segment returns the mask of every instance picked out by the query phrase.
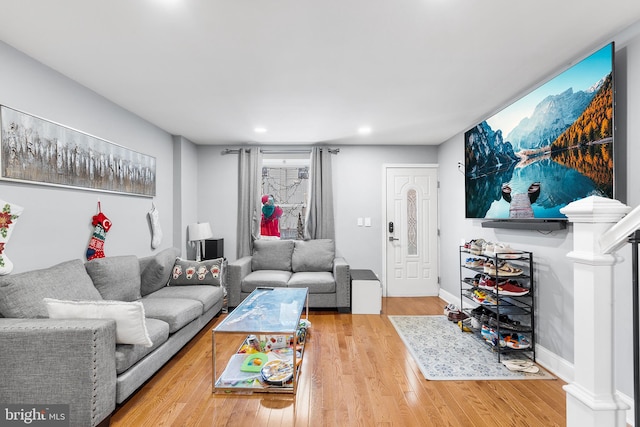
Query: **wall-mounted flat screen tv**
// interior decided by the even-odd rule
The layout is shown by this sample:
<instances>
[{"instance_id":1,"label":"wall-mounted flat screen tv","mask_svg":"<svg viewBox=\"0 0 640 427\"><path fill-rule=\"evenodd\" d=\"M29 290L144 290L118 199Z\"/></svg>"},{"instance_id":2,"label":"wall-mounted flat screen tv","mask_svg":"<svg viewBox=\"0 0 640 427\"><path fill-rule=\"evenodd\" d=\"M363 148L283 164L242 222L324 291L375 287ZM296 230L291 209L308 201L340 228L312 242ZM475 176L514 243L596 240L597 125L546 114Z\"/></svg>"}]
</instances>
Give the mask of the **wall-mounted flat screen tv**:
<instances>
[{"instance_id":1,"label":"wall-mounted flat screen tv","mask_svg":"<svg viewBox=\"0 0 640 427\"><path fill-rule=\"evenodd\" d=\"M614 109L613 96L613 59L614 47L612 42L491 117L478 124L464 134L465 158L466 218L532 220L567 220L559 210L571 202L593 195L613 198L614 177L613 152Z\"/></svg>"}]
</instances>

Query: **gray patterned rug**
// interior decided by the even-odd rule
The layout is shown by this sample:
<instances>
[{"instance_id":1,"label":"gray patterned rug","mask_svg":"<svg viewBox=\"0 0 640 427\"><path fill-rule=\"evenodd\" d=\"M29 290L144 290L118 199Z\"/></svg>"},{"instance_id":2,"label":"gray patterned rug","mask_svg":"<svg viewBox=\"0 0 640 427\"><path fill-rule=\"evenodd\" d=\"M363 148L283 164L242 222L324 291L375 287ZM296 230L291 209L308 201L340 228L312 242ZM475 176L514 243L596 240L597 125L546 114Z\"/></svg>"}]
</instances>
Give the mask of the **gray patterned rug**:
<instances>
[{"instance_id":1,"label":"gray patterned rug","mask_svg":"<svg viewBox=\"0 0 640 427\"><path fill-rule=\"evenodd\" d=\"M424 376L428 380L513 380L536 379L556 379L541 368L536 374L511 371L498 361L497 354L491 351L490 347L472 333L462 333L456 323L447 320L445 316L388 316L391 322L409 350ZM502 360L510 358L524 358L524 354L508 355L502 354Z\"/></svg>"}]
</instances>

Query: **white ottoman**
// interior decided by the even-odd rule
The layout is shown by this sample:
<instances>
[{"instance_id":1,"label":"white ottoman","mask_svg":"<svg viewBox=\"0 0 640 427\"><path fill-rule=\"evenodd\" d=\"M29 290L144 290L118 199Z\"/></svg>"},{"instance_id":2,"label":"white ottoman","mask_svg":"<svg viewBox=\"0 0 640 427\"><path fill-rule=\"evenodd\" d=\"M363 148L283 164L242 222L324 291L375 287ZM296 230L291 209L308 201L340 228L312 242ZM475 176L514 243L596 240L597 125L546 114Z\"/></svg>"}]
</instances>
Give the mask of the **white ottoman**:
<instances>
[{"instance_id":1,"label":"white ottoman","mask_svg":"<svg viewBox=\"0 0 640 427\"><path fill-rule=\"evenodd\" d=\"M381 283L375 274L370 270L364 270L350 269L351 281L351 302L352 314L381 314L382 292Z\"/></svg>"}]
</instances>

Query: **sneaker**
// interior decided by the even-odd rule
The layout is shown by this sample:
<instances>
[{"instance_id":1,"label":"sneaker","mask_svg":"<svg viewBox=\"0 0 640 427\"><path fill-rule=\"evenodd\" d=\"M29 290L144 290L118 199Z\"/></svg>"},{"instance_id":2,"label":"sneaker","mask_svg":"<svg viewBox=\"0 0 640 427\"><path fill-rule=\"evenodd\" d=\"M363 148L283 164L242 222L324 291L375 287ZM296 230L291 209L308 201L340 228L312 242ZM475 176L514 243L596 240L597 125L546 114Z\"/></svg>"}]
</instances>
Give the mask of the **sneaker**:
<instances>
[{"instance_id":1,"label":"sneaker","mask_svg":"<svg viewBox=\"0 0 640 427\"><path fill-rule=\"evenodd\" d=\"M484 263L484 259L476 258L467 258L465 261L465 266L467 267L476 268L483 267Z\"/></svg>"},{"instance_id":2,"label":"sneaker","mask_svg":"<svg viewBox=\"0 0 640 427\"><path fill-rule=\"evenodd\" d=\"M486 261L484 265L483 269L485 273L492 275L503 276L514 276L520 275L524 272L522 269L515 267L505 261L502 262L496 267L494 263L490 261Z\"/></svg>"},{"instance_id":3,"label":"sneaker","mask_svg":"<svg viewBox=\"0 0 640 427\"><path fill-rule=\"evenodd\" d=\"M519 268L513 266L505 261L503 261L498 265L497 270L497 274L503 276L517 276L522 274L523 270Z\"/></svg>"},{"instance_id":4,"label":"sneaker","mask_svg":"<svg viewBox=\"0 0 640 427\"><path fill-rule=\"evenodd\" d=\"M507 344L502 339L498 340L498 336L495 330L486 325L482 325L481 330L481 335L486 341L494 346L501 345L499 346L503 347Z\"/></svg>"},{"instance_id":5,"label":"sneaker","mask_svg":"<svg viewBox=\"0 0 640 427\"><path fill-rule=\"evenodd\" d=\"M477 289L474 289L472 298L475 302L479 304L492 305L496 305L497 301L489 295L482 291Z\"/></svg>"},{"instance_id":6,"label":"sneaker","mask_svg":"<svg viewBox=\"0 0 640 427\"><path fill-rule=\"evenodd\" d=\"M519 258L524 252L513 249L508 245L503 243L497 243L494 247L494 253L501 258Z\"/></svg>"},{"instance_id":7,"label":"sneaker","mask_svg":"<svg viewBox=\"0 0 640 427\"><path fill-rule=\"evenodd\" d=\"M477 287L487 290L494 291L496 287L496 283L495 279L491 278L492 277L486 275L482 275L478 283Z\"/></svg>"},{"instance_id":8,"label":"sneaker","mask_svg":"<svg viewBox=\"0 0 640 427\"><path fill-rule=\"evenodd\" d=\"M443 311L445 316L448 316L450 312L458 312L460 311L458 307L456 305L452 304L448 304L444 307L444 311Z\"/></svg>"},{"instance_id":9,"label":"sneaker","mask_svg":"<svg viewBox=\"0 0 640 427\"><path fill-rule=\"evenodd\" d=\"M494 253L495 247L496 244L489 242L484 246L483 253L483 255L490 257L494 257L495 255L495 251Z\"/></svg>"},{"instance_id":10,"label":"sneaker","mask_svg":"<svg viewBox=\"0 0 640 427\"><path fill-rule=\"evenodd\" d=\"M471 254L477 255L481 255L483 254L483 250L486 243L487 242L483 239L479 239L472 241L469 250Z\"/></svg>"},{"instance_id":11,"label":"sneaker","mask_svg":"<svg viewBox=\"0 0 640 427\"><path fill-rule=\"evenodd\" d=\"M500 330L526 331L532 330L529 326L523 325L518 321L512 320L508 316L504 315L500 315L500 320L496 319L495 315L483 318L484 322L493 327L499 327Z\"/></svg>"},{"instance_id":12,"label":"sneaker","mask_svg":"<svg viewBox=\"0 0 640 427\"><path fill-rule=\"evenodd\" d=\"M516 281L511 279L503 282L499 283L497 287L498 294L501 294L505 296L523 296L529 293L529 289L518 286L520 284Z\"/></svg>"},{"instance_id":13,"label":"sneaker","mask_svg":"<svg viewBox=\"0 0 640 427\"><path fill-rule=\"evenodd\" d=\"M510 348L517 349L525 349L529 348L531 344L527 338L523 335L518 333L511 333L513 334L508 334L502 338L506 346Z\"/></svg>"},{"instance_id":14,"label":"sneaker","mask_svg":"<svg viewBox=\"0 0 640 427\"><path fill-rule=\"evenodd\" d=\"M463 312L461 311L456 312L452 311L451 313L450 311L447 317L449 321L457 322L465 320L469 318L469 316Z\"/></svg>"},{"instance_id":15,"label":"sneaker","mask_svg":"<svg viewBox=\"0 0 640 427\"><path fill-rule=\"evenodd\" d=\"M495 263L492 261L494 260L487 260L483 265L483 270L485 273L495 275L496 270Z\"/></svg>"}]
</instances>

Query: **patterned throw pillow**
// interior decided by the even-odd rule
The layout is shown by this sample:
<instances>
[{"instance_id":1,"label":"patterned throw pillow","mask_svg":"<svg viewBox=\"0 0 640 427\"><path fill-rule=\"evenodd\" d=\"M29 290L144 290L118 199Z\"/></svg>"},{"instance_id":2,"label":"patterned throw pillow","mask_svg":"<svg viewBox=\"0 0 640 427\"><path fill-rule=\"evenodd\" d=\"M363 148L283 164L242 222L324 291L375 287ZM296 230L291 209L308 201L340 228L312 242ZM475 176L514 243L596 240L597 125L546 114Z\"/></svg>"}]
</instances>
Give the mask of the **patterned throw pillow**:
<instances>
[{"instance_id":1,"label":"patterned throw pillow","mask_svg":"<svg viewBox=\"0 0 640 427\"><path fill-rule=\"evenodd\" d=\"M172 269L169 286L192 285L211 285L220 286L223 275L223 258L201 261L186 260L181 258L177 258Z\"/></svg>"}]
</instances>

